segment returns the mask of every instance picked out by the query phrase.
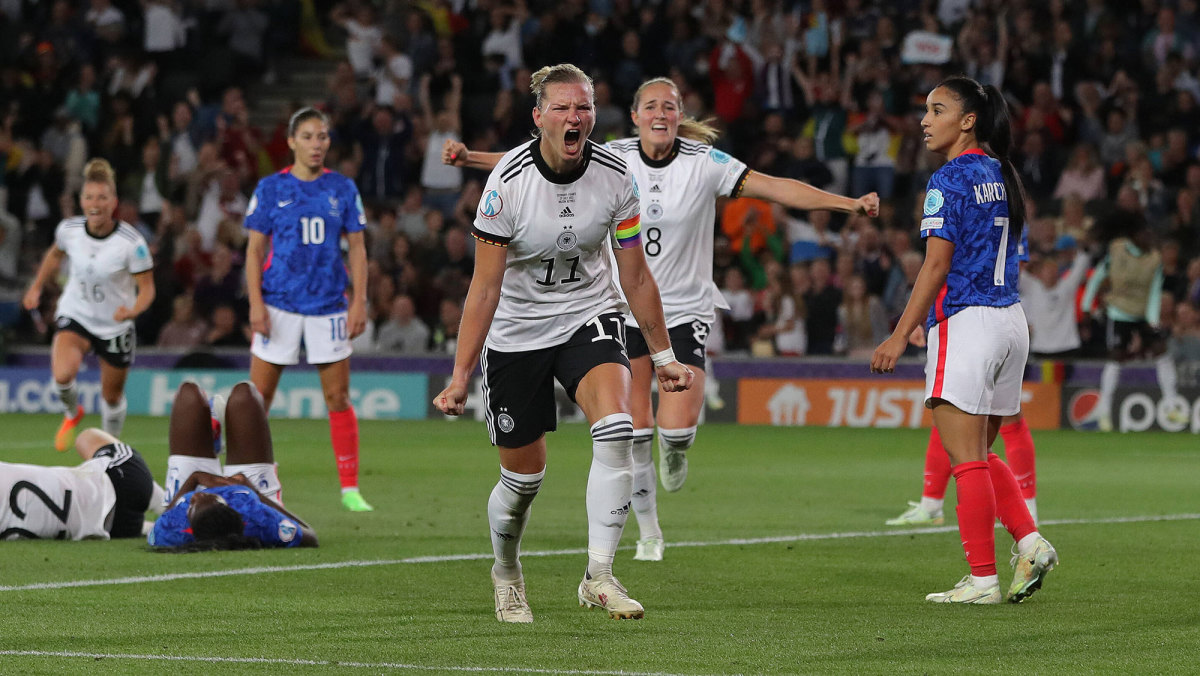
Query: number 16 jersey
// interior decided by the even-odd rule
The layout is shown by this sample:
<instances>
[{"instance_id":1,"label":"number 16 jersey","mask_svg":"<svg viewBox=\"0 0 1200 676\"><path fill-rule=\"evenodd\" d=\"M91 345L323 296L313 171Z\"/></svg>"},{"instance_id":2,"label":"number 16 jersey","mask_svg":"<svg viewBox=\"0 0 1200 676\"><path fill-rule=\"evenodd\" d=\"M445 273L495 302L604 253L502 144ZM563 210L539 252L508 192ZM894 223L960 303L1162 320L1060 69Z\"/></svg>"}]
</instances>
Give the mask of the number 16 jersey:
<instances>
[{"instance_id":1,"label":"number 16 jersey","mask_svg":"<svg viewBox=\"0 0 1200 676\"><path fill-rule=\"evenodd\" d=\"M154 263L144 238L134 227L122 221L106 236L98 237L88 232L84 216L65 219L56 227L55 246L67 255L69 272L67 285L59 300L55 317L66 317L75 320L97 338L107 340L127 333L134 325L132 320L115 321L113 316L119 306L133 309L136 301L136 284L133 275L151 270Z\"/></svg>"}]
</instances>

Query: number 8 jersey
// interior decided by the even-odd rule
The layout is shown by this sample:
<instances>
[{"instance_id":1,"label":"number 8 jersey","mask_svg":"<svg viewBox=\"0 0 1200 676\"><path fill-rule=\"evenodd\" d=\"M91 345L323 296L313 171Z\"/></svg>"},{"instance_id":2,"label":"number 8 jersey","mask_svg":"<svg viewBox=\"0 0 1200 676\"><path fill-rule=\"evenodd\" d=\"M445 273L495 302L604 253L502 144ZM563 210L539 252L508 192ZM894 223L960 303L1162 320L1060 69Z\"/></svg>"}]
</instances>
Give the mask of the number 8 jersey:
<instances>
[{"instance_id":1,"label":"number 8 jersey","mask_svg":"<svg viewBox=\"0 0 1200 676\"><path fill-rule=\"evenodd\" d=\"M54 245L68 256L68 281L59 301L55 316L73 319L98 338L107 340L124 334L134 328L133 320L114 321L113 316L119 306L133 308L136 300L136 285L133 275L151 270L154 264L145 239L134 227L122 221L105 237L96 237L87 230L85 216L66 218L56 227Z\"/></svg>"},{"instance_id":2,"label":"number 8 jersey","mask_svg":"<svg viewBox=\"0 0 1200 676\"><path fill-rule=\"evenodd\" d=\"M362 231L366 224L361 198L351 179L327 169L313 181L303 181L291 174L290 167L260 180L247 209L245 228L265 234L271 242L263 264L262 291L265 304L293 313L312 316L332 314L347 309L346 291L348 276L342 260L340 241L342 234Z\"/></svg>"},{"instance_id":3,"label":"number 8 jersey","mask_svg":"<svg viewBox=\"0 0 1200 676\"><path fill-rule=\"evenodd\" d=\"M543 160L537 139L506 153L489 176L474 224L473 236L484 244L507 248L507 262L498 305L486 341L487 347L502 352L528 351L564 344L581 326L603 313L625 309L617 289L610 249L640 246L639 198L636 185L623 159L587 140L579 167L567 174L556 174Z\"/></svg>"}]
</instances>

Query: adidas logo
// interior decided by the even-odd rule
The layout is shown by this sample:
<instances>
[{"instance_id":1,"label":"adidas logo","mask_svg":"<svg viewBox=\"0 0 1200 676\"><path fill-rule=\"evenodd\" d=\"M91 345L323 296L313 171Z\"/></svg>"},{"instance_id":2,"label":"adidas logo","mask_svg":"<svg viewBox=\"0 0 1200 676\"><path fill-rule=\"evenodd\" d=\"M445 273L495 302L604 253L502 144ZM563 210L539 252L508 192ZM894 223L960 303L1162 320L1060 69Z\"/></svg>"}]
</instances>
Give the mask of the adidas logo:
<instances>
[{"instance_id":1,"label":"adidas logo","mask_svg":"<svg viewBox=\"0 0 1200 676\"><path fill-rule=\"evenodd\" d=\"M615 515L627 515L629 512L632 503L626 503L626 505L615 510L610 511L610 514Z\"/></svg>"},{"instance_id":2,"label":"adidas logo","mask_svg":"<svg viewBox=\"0 0 1200 676\"><path fill-rule=\"evenodd\" d=\"M559 214L559 218L573 218L574 214L569 207L564 207Z\"/></svg>"},{"instance_id":3,"label":"adidas logo","mask_svg":"<svg viewBox=\"0 0 1200 676\"><path fill-rule=\"evenodd\" d=\"M661 193L662 191L659 185L657 184L653 184L649 190L649 192L654 193Z\"/></svg>"},{"instance_id":4,"label":"adidas logo","mask_svg":"<svg viewBox=\"0 0 1200 676\"><path fill-rule=\"evenodd\" d=\"M493 530L493 533L498 537L503 540L508 541L515 539L516 536L512 534L498 532L500 531Z\"/></svg>"}]
</instances>

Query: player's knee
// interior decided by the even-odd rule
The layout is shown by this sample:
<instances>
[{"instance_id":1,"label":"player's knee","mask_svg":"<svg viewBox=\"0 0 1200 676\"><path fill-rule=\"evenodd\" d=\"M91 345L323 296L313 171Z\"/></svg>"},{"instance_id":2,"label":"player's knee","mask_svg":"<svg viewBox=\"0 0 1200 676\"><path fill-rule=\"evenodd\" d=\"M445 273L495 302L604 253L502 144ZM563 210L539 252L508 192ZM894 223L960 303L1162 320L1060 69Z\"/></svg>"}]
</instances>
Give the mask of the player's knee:
<instances>
[{"instance_id":1,"label":"player's knee","mask_svg":"<svg viewBox=\"0 0 1200 676\"><path fill-rule=\"evenodd\" d=\"M666 446L675 450L687 450L693 445L697 428L694 426L683 428L677 428L671 429L659 427L658 432L661 443Z\"/></svg>"},{"instance_id":2,"label":"player's knee","mask_svg":"<svg viewBox=\"0 0 1200 676\"><path fill-rule=\"evenodd\" d=\"M349 409L351 405L349 395L347 390L338 390L325 393L325 402L327 409L331 412L339 412Z\"/></svg>"},{"instance_id":3,"label":"player's knee","mask_svg":"<svg viewBox=\"0 0 1200 676\"><path fill-rule=\"evenodd\" d=\"M227 404L236 407L240 405L253 405L264 406L263 396L253 382L247 380L237 383L231 390Z\"/></svg>"}]
</instances>

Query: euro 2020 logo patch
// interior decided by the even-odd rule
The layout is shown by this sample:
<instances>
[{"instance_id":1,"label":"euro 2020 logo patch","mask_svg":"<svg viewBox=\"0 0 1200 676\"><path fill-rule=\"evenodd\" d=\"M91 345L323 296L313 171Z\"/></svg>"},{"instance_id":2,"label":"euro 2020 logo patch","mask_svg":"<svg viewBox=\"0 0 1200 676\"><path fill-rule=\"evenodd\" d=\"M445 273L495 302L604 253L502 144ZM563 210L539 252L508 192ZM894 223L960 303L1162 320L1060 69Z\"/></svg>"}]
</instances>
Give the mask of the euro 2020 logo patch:
<instances>
[{"instance_id":1,"label":"euro 2020 logo patch","mask_svg":"<svg viewBox=\"0 0 1200 676\"><path fill-rule=\"evenodd\" d=\"M512 417L505 413L501 413L497 419L498 425L501 431L505 433L510 433L515 427L515 423Z\"/></svg>"},{"instance_id":2,"label":"euro 2020 logo patch","mask_svg":"<svg viewBox=\"0 0 1200 676\"><path fill-rule=\"evenodd\" d=\"M502 212L503 206L503 201L497 190L490 190L484 197L480 207L480 214L485 218L490 220L495 218Z\"/></svg>"},{"instance_id":3,"label":"euro 2020 logo patch","mask_svg":"<svg viewBox=\"0 0 1200 676\"><path fill-rule=\"evenodd\" d=\"M944 204L944 197L940 191L936 188L928 191L924 204L924 215L932 215L938 213Z\"/></svg>"},{"instance_id":4,"label":"euro 2020 logo patch","mask_svg":"<svg viewBox=\"0 0 1200 676\"><path fill-rule=\"evenodd\" d=\"M714 148L709 151L710 158L717 164L726 164L730 162L731 156L720 150Z\"/></svg>"}]
</instances>

